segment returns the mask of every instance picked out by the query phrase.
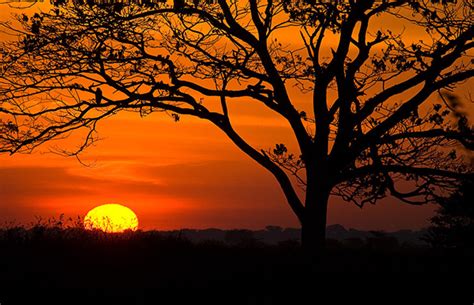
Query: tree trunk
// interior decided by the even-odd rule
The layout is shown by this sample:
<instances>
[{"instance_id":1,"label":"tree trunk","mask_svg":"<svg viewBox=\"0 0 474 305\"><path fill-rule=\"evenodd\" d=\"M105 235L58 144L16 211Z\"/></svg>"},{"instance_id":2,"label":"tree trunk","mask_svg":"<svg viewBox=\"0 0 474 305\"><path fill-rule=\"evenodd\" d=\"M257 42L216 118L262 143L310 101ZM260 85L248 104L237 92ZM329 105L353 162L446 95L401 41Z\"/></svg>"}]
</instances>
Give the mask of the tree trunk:
<instances>
[{"instance_id":1,"label":"tree trunk","mask_svg":"<svg viewBox=\"0 0 474 305\"><path fill-rule=\"evenodd\" d=\"M317 190L313 191L308 189L307 201L305 207L305 211L304 216L301 222L301 243L304 250L316 253L324 250L326 238L327 209L329 197L329 191L323 190Z\"/></svg>"}]
</instances>

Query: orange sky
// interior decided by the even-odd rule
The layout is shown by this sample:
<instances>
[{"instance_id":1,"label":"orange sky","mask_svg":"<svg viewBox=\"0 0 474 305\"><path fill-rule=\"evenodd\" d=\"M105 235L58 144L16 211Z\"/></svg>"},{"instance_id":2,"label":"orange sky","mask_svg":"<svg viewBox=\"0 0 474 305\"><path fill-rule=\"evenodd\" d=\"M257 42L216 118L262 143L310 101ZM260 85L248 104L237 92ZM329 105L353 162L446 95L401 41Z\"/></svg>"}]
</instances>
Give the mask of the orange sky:
<instances>
[{"instance_id":1,"label":"orange sky","mask_svg":"<svg viewBox=\"0 0 474 305\"><path fill-rule=\"evenodd\" d=\"M75 158L67 158L46 152L49 147L43 147L32 155L0 155L0 223L13 220L24 223L33 222L34 216L51 217L64 213L69 216L84 215L93 207L107 203L119 203L129 207L137 213L142 229L164 229L217 227L222 228L262 228L267 225L299 226L273 177L234 146L219 130L207 122L184 116L178 124L165 115L157 113L142 119L136 114L123 113L100 123L99 130L102 140L94 147L89 148L81 159L91 166L83 166ZM394 230L402 228L419 228L427 225L427 219L432 213L434 206L414 207L389 198L380 202L375 206L367 206L362 209L333 197L329 209L329 224L339 223L353 228ZM293 143L290 128L269 112L252 105L230 105L237 129L252 143L266 149L272 147L277 143ZM9 16L11 9L0 12L0 16L4 21Z\"/></svg>"},{"instance_id":2,"label":"orange sky","mask_svg":"<svg viewBox=\"0 0 474 305\"><path fill-rule=\"evenodd\" d=\"M52 154L37 153L30 155L0 156L0 221L15 219L22 222L32 221L34 216L82 215L95 206L107 203L118 203L128 206L136 212L142 229L167 229L188 227L197 228L215 227L226 228L261 228L269 224L285 226L298 226L297 222L272 176L242 153L218 130L205 122L186 117L179 123L174 123L171 119L158 114L142 119L125 114L117 116L102 123L99 130L103 140L84 154L83 160L92 164L88 167L81 165L75 158L66 158ZM431 207L414 207L388 200L380 202L375 206L367 206L362 209L334 198L330 204L329 223L339 223L351 227L370 229L416 228L425 225L426 218L430 215ZM262 142L262 147L271 147L273 136L288 133L288 129L271 125L263 126L255 119L255 124L243 125L239 127L253 133L253 140Z\"/></svg>"}]
</instances>

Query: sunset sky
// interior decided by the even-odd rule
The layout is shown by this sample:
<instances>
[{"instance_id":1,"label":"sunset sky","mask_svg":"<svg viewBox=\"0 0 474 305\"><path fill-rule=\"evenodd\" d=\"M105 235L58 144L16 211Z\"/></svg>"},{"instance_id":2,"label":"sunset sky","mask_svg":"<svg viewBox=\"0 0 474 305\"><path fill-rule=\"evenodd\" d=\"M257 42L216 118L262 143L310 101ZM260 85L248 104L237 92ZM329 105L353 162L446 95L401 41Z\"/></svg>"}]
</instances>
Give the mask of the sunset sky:
<instances>
[{"instance_id":1,"label":"sunset sky","mask_svg":"<svg viewBox=\"0 0 474 305\"><path fill-rule=\"evenodd\" d=\"M83 216L91 209L99 205L110 203L119 203L132 209L138 216L141 229L217 228L262 228L268 225L279 225L285 227L298 227L298 221L285 201L283 194L273 177L233 145L222 132L208 123L195 118L183 117L177 124L171 117L157 112L145 118L133 113L122 113L102 122L99 126L100 141L81 156L82 164L76 158L68 158L47 152L52 145L70 147L75 144L73 139L41 147L32 155L0 155L0 222L16 221L27 224L34 221L36 215L45 218L64 214L68 216ZM380 229L384 230L413 229L424 227L435 209L434 205L411 206L390 198L384 199L374 206L368 205L361 209L338 198L332 198L329 207L329 224L341 224L347 227L362 229ZM230 104L236 129L258 148L269 149L277 143L286 143L290 148L295 146L290 128L271 113L251 104ZM11 8L0 13L2 19L10 18ZM291 37L281 37L286 41L291 42Z\"/></svg>"},{"instance_id":2,"label":"sunset sky","mask_svg":"<svg viewBox=\"0 0 474 305\"><path fill-rule=\"evenodd\" d=\"M158 114L142 119L128 114L118 116L103 122L99 130L103 140L84 154L83 159L89 167L80 164L76 159L37 152L31 155L0 156L0 188L1 196L0 215L2 221L14 219L21 222L33 221L35 216L82 215L95 206L107 203L118 203L128 206L138 214L141 229L172 229L185 227L198 228L214 227L225 228L261 228L266 225L297 226L297 222L272 176L242 153L220 132L208 124L191 118L184 118L177 124L171 118ZM378 229L418 228L425 225L433 207L413 207L388 199L374 206L366 206L362 210L354 205L334 198L330 205L329 222L357 228ZM247 117L247 123L238 126L252 135L252 140L261 142L263 147L272 147L272 136L288 134L288 129L268 121Z\"/></svg>"}]
</instances>

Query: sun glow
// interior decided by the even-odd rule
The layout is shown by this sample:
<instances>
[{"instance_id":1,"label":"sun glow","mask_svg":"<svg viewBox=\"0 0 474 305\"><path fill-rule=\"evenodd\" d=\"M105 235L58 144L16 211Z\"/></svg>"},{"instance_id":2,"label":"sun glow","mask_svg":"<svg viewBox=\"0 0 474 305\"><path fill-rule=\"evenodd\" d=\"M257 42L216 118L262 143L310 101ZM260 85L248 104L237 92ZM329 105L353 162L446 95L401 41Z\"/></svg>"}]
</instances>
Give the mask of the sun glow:
<instances>
[{"instance_id":1,"label":"sun glow","mask_svg":"<svg viewBox=\"0 0 474 305\"><path fill-rule=\"evenodd\" d=\"M123 232L126 230L136 231L138 227L138 219L135 213L129 208L119 204L106 204L104 205L98 206L90 210L84 218L84 227L89 230L98 229L108 233L116 233Z\"/></svg>"}]
</instances>

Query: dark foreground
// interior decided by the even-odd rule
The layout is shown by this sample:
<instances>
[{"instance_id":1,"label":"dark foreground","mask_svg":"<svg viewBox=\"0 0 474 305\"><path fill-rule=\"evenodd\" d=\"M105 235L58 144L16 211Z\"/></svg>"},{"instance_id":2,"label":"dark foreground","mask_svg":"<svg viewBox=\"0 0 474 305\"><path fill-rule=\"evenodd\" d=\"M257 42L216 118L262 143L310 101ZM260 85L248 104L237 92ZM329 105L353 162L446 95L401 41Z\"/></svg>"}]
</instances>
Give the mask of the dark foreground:
<instances>
[{"instance_id":1,"label":"dark foreground","mask_svg":"<svg viewBox=\"0 0 474 305\"><path fill-rule=\"evenodd\" d=\"M354 304L365 303L388 304L472 304L474 295L473 284L474 256L472 250L438 249L405 246L376 248L368 244L353 246L330 242L325 253L306 255L295 241L289 241L270 246L254 240L246 240L230 245L222 242L208 241L193 243L183 238L164 236L154 232L143 232L119 234L106 234L75 229L53 229L37 228L32 230L12 229L0 231L0 301L1 305L16 304Z\"/></svg>"}]
</instances>

